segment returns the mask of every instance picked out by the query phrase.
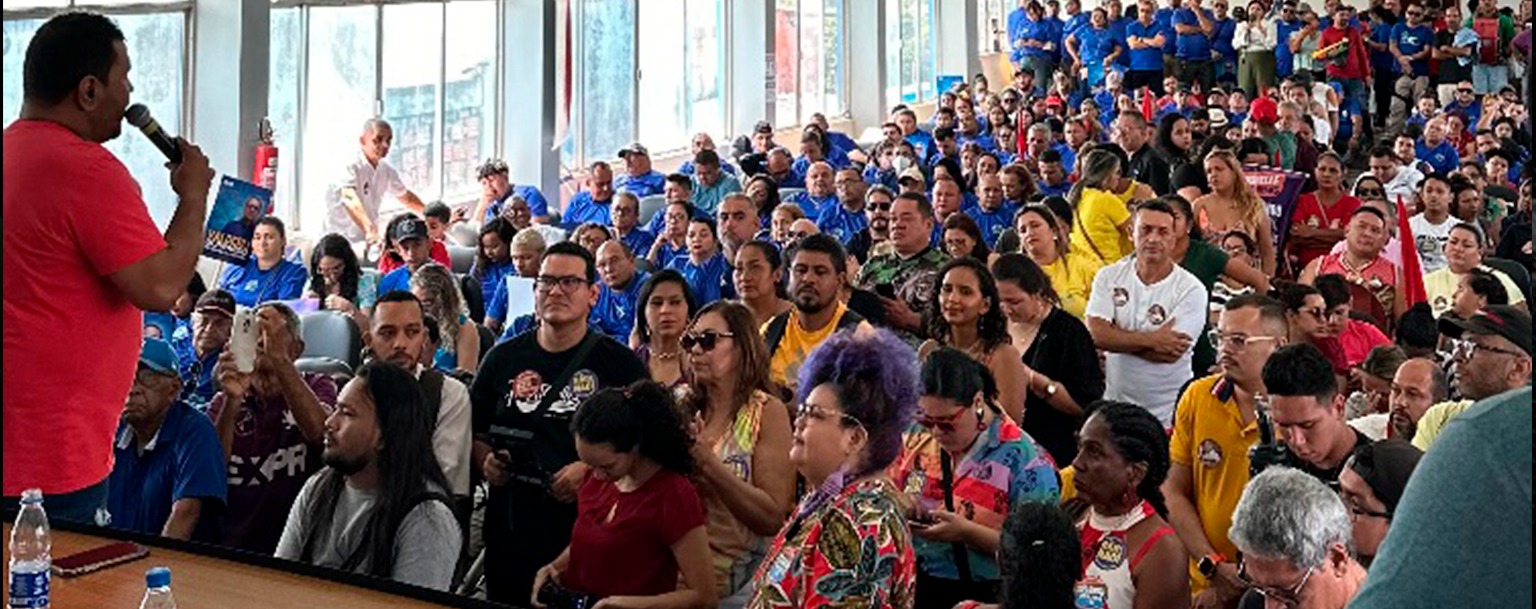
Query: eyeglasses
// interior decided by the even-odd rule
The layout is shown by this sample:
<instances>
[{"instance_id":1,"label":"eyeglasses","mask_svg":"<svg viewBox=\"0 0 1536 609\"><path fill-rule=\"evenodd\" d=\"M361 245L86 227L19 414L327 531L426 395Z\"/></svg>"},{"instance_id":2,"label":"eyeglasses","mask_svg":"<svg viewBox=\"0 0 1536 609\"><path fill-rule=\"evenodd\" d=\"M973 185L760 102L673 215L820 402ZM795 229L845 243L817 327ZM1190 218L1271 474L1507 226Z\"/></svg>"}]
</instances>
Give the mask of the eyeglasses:
<instances>
[{"instance_id":1,"label":"eyeglasses","mask_svg":"<svg viewBox=\"0 0 1536 609\"><path fill-rule=\"evenodd\" d=\"M795 419L807 418L816 421L824 421L834 414L818 406L806 403L801 403L797 408L795 412ZM836 413L845 425L856 426L863 426L861 421L849 414L845 413Z\"/></svg>"},{"instance_id":2,"label":"eyeglasses","mask_svg":"<svg viewBox=\"0 0 1536 609\"><path fill-rule=\"evenodd\" d=\"M1298 312L1306 314L1319 321L1325 321L1330 317L1327 311L1320 307L1314 307L1308 308L1299 309Z\"/></svg>"},{"instance_id":3,"label":"eyeglasses","mask_svg":"<svg viewBox=\"0 0 1536 609\"><path fill-rule=\"evenodd\" d=\"M699 333L690 333L686 334L681 338L680 345L685 350L691 351L696 346L700 348L702 352L707 353L713 351L717 345L720 338L731 338L735 336L733 333L725 332L718 332L714 330L706 330Z\"/></svg>"},{"instance_id":4,"label":"eyeglasses","mask_svg":"<svg viewBox=\"0 0 1536 609\"><path fill-rule=\"evenodd\" d=\"M1356 193L1358 197L1381 197L1385 195L1384 190L1380 189L1357 189Z\"/></svg>"},{"instance_id":5,"label":"eyeglasses","mask_svg":"<svg viewBox=\"0 0 1536 609\"><path fill-rule=\"evenodd\" d=\"M893 210L894 204L890 202L879 203L881 202L876 202L874 203L870 203L866 206L869 211L878 212L887 212Z\"/></svg>"},{"instance_id":6,"label":"eyeglasses","mask_svg":"<svg viewBox=\"0 0 1536 609\"><path fill-rule=\"evenodd\" d=\"M956 430L955 421L965 414L965 409L962 409L952 414L942 417L934 417L923 414L921 414L916 418L916 422L923 427L943 433L950 433Z\"/></svg>"},{"instance_id":7,"label":"eyeglasses","mask_svg":"<svg viewBox=\"0 0 1536 609\"><path fill-rule=\"evenodd\" d=\"M1251 343L1276 341L1280 337L1270 336L1248 336L1237 334L1224 334L1218 330L1212 329L1207 336L1213 347L1220 349L1225 345L1233 351L1242 351Z\"/></svg>"},{"instance_id":8,"label":"eyeglasses","mask_svg":"<svg viewBox=\"0 0 1536 609\"><path fill-rule=\"evenodd\" d=\"M553 291L557 286L563 291L571 291L589 284L589 282L586 278L577 276L560 276L540 275L535 278L536 290L547 293Z\"/></svg>"},{"instance_id":9,"label":"eyeglasses","mask_svg":"<svg viewBox=\"0 0 1536 609\"><path fill-rule=\"evenodd\" d=\"M1480 351L1515 356L1525 356L1524 352L1486 345L1465 339L1452 339L1451 344L1451 358L1456 361L1466 362L1472 359Z\"/></svg>"},{"instance_id":10,"label":"eyeglasses","mask_svg":"<svg viewBox=\"0 0 1536 609\"><path fill-rule=\"evenodd\" d=\"M1297 607L1300 602L1300 594L1318 567L1309 568L1297 584L1289 588L1267 587L1258 585L1248 576L1245 562L1239 562L1238 569L1238 579L1246 586L1252 589L1267 600L1272 600L1280 603L1287 607Z\"/></svg>"},{"instance_id":11,"label":"eyeglasses","mask_svg":"<svg viewBox=\"0 0 1536 609\"><path fill-rule=\"evenodd\" d=\"M1471 94L1475 93L1474 89L1468 88L1458 88L1457 93Z\"/></svg>"}]
</instances>

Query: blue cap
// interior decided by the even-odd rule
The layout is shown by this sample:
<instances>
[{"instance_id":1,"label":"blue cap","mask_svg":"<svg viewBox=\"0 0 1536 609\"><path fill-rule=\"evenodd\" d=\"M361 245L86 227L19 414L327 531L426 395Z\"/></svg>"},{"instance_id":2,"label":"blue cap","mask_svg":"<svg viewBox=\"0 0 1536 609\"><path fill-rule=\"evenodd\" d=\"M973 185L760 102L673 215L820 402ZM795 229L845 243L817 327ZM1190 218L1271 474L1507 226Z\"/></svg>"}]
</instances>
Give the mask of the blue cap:
<instances>
[{"instance_id":1,"label":"blue cap","mask_svg":"<svg viewBox=\"0 0 1536 609\"><path fill-rule=\"evenodd\" d=\"M169 569L165 567L155 567L145 571L146 587L153 588L169 587L171 579L171 573Z\"/></svg>"},{"instance_id":2,"label":"blue cap","mask_svg":"<svg viewBox=\"0 0 1536 609\"><path fill-rule=\"evenodd\" d=\"M178 358L172 346L164 340L151 338L147 338L143 342L138 364L153 371L164 374L178 375Z\"/></svg>"}]
</instances>

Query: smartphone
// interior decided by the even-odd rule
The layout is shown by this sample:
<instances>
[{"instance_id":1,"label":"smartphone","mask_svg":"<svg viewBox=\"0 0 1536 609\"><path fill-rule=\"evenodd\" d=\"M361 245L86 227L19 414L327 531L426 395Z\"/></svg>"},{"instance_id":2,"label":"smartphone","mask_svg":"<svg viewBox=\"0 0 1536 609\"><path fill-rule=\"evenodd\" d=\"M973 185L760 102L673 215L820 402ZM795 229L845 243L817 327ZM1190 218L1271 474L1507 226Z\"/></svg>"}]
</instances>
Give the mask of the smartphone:
<instances>
[{"instance_id":1,"label":"smartphone","mask_svg":"<svg viewBox=\"0 0 1536 609\"><path fill-rule=\"evenodd\" d=\"M237 368L240 372L247 373L253 372L254 368L257 337L257 320L253 311L249 309L241 309L235 315L229 343L229 347L235 359Z\"/></svg>"},{"instance_id":2,"label":"smartphone","mask_svg":"<svg viewBox=\"0 0 1536 609\"><path fill-rule=\"evenodd\" d=\"M134 561L149 555L147 548L139 544L128 542L122 542L102 546L53 560L52 567L55 573L62 577L73 577L83 575L106 568Z\"/></svg>"},{"instance_id":3,"label":"smartphone","mask_svg":"<svg viewBox=\"0 0 1536 609\"><path fill-rule=\"evenodd\" d=\"M894 284L890 283L881 283L874 286L876 293L883 298L892 299L896 299L896 293Z\"/></svg>"}]
</instances>

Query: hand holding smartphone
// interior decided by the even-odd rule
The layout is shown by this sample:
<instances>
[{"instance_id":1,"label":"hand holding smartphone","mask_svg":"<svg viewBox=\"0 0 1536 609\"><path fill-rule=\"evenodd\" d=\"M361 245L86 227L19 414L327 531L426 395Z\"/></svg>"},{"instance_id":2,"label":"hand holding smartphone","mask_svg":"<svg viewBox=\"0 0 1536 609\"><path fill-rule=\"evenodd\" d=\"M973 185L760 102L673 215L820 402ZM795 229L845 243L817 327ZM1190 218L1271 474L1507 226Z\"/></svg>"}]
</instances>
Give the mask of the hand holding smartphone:
<instances>
[{"instance_id":1,"label":"hand holding smartphone","mask_svg":"<svg viewBox=\"0 0 1536 609\"><path fill-rule=\"evenodd\" d=\"M232 354L234 355L237 369L243 373L250 373L254 371L258 327L258 321L253 311L249 309L242 309L237 312L234 318L229 345Z\"/></svg>"}]
</instances>

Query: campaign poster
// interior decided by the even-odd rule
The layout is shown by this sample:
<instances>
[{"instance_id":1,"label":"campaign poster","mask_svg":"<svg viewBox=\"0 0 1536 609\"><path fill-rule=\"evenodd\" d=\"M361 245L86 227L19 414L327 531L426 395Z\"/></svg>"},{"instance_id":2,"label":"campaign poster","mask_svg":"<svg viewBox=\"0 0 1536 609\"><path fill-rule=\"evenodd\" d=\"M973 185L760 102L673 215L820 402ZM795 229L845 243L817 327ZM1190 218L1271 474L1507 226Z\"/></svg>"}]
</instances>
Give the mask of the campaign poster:
<instances>
[{"instance_id":1,"label":"campaign poster","mask_svg":"<svg viewBox=\"0 0 1536 609\"><path fill-rule=\"evenodd\" d=\"M1272 223L1275 252L1283 252L1286 240L1301 190L1307 178L1305 174L1268 166L1244 165L1244 176L1247 183L1252 190L1265 201L1266 209Z\"/></svg>"},{"instance_id":2,"label":"campaign poster","mask_svg":"<svg viewBox=\"0 0 1536 609\"><path fill-rule=\"evenodd\" d=\"M245 264L251 252L250 241L257 221L271 209L272 190L229 176L222 176L214 203L210 212L206 229L203 255L235 264Z\"/></svg>"}]
</instances>

